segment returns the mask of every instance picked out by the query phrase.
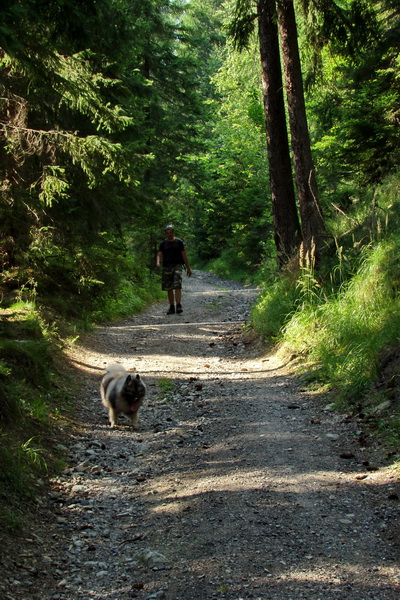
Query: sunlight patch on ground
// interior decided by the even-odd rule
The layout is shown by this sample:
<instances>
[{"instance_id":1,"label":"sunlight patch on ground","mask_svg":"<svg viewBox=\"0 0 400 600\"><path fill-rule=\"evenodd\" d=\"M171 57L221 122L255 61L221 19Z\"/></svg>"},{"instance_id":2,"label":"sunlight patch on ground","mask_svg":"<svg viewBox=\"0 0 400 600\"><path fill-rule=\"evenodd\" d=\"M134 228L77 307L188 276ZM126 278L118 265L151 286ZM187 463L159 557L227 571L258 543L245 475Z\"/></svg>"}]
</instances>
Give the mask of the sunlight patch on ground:
<instances>
[{"instance_id":1,"label":"sunlight patch on ground","mask_svg":"<svg viewBox=\"0 0 400 600\"><path fill-rule=\"evenodd\" d=\"M333 580L326 571L328 565L324 565L323 570L315 567L315 563L310 564L310 569L296 569L292 568L283 575L280 576L288 580L295 581L300 583L303 582L321 581L321 571L328 577L329 583L337 584L341 583L343 578L356 577L359 572L359 552L355 554L355 560L356 564L342 563L339 566L336 562L330 566L333 571L338 573ZM392 567L376 566L372 569L381 576L392 577L395 571ZM311 555L307 555L303 558L310 560L310 562L315 561L315 557Z\"/></svg>"},{"instance_id":2,"label":"sunlight patch on ground","mask_svg":"<svg viewBox=\"0 0 400 600\"><path fill-rule=\"evenodd\" d=\"M152 485L157 491L158 498L162 501L151 510L159 513L182 512L182 502L187 501L192 502L194 498L215 494L254 492L261 491L274 493L278 488L298 496L301 500L301 504L316 501L311 498L318 492L332 493L340 483L337 472L331 472L319 471L307 474L302 473L297 476L290 474L285 474L285 467L272 467L267 473L263 470L244 467L234 459L217 461L210 465L211 469L217 468L219 472L212 474L207 469L195 470L180 476L178 483L162 480L153 480ZM354 515L348 515L350 524Z\"/></svg>"}]
</instances>

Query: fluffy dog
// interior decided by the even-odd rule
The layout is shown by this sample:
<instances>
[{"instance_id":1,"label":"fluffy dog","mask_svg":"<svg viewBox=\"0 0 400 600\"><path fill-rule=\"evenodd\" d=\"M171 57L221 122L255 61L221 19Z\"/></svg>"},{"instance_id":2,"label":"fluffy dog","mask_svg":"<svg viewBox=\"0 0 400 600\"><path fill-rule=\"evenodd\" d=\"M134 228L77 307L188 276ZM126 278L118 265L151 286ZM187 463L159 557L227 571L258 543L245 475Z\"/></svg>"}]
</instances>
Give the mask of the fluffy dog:
<instances>
[{"instance_id":1,"label":"fluffy dog","mask_svg":"<svg viewBox=\"0 0 400 600\"><path fill-rule=\"evenodd\" d=\"M100 388L102 403L108 411L109 416L109 420L111 427L116 427L119 414L124 414L130 418L133 426L137 425L138 421L138 412L143 403L146 392L146 387L139 375L135 375L127 371L120 365L115 364L106 367L104 375L101 382Z\"/></svg>"}]
</instances>

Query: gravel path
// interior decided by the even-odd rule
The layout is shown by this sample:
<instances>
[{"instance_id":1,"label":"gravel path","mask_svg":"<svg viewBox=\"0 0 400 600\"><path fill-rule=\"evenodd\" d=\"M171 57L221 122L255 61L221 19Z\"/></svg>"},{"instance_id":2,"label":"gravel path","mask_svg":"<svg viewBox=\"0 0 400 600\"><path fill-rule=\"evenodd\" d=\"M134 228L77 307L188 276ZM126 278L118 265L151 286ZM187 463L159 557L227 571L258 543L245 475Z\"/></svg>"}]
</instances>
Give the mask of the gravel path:
<instances>
[{"instance_id":1,"label":"gravel path","mask_svg":"<svg viewBox=\"0 0 400 600\"><path fill-rule=\"evenodd\" d=\"M341 600L398 600L400 596L399 482L379 447L369 446L360 424L319 405L314 397L301 391L298 381L274 355L267 356L255 339L241 330L257 291L217 280L197 271L189 281L185 276L182 315L165 315L166 302L124 322L99 328L70 351L70 360L83 385L76 415L65 433L65 455L69 466L52 484L52 490L39 509L41 517L29 536L21 540L16 554L5 559L0 577L0 596L6 600L163 600ZM103 367L115 361L141 374L149 389L141 415L139 427L134 433L122 417L118 428L110 429L98 392Z\"/></svg>"}]
</instances>

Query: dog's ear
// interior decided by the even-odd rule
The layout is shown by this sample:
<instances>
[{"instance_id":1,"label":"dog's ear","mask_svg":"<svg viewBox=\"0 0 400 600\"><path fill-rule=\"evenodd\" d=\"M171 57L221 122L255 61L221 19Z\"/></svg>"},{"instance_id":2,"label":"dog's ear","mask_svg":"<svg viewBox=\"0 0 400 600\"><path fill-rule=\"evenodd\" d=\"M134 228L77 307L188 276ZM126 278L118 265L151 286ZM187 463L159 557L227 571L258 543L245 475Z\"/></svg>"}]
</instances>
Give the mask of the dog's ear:
<instances>
[{"instance_id":1,"label":"dog's ear","mask_svg":"<svg viewBox=\"0 0 400 600\"><path fill-rule=\"evenodd\" d=\"M126 378L125 383L129 383L128 382L132 381L132 376L130 375L129 374Z\"/></svg>"},{"instance_id":2,"label":"dog's ear","mask_svg":"<svg viewBox=\"0 0 400 600\"><path fill-rule=\"evenodd\" d=\"M136 376L137 381L138 380L140 380L140 376L138 373Z\"/></svg>"}]
</instances>

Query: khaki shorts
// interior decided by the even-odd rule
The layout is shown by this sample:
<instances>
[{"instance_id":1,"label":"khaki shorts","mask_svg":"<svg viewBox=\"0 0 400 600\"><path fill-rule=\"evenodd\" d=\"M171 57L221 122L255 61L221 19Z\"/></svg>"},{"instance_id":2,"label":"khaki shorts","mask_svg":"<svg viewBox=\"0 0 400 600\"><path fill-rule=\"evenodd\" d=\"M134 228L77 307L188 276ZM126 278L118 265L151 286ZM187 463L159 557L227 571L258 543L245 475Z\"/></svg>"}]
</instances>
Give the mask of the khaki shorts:
<instances>
[{"instance_id":1,"label":"khaki shorts","mask_svg":"<svg viewBox=\"0 0 400 600\"><path fill-rule=\"evenodd\" d=\"M162 275L162 290L167 291L173 289L182 289L182 265L175 265L175 266L163 268Z\"/></svg>"}]
</instances>

